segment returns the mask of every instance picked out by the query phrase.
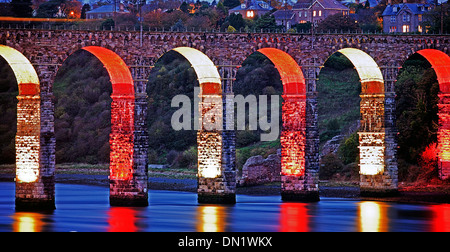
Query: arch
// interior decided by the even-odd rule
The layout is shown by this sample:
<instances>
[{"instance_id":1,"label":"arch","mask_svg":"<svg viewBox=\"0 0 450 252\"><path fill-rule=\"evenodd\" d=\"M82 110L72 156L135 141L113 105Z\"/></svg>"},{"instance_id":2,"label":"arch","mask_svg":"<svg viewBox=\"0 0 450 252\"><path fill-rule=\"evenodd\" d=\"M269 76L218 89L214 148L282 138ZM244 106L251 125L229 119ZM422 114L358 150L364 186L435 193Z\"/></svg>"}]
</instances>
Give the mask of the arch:
<instances>
[{"instance_id":1,"label":"arch","mask_svg":"<svg viewBox=\"0 0 450 252\"><path fill-rule=\"evenodd\" d=\"M290 55L283 51L275 48L264 48L257 51L263 54L270 59L277 69L280 75L283 86L283 95L306 95L306 89L304 76L302 71L300 67L296 62Z\"/></svg>"},{"instance_id":2,"label":"arch","mask_svg":"<svg viewBox=\"0 0 450 252\"><path fill-rule=\"evenodd\" d=\"M40 85L38 76L34 68L28 59L21 53L15 49L4 45L0 45L0 56L5 59L13 71L19 88L18 102L17 107L17 130L15 142L16 156L16 183L30 183L38 181L39 177L40 159L40 134L41 130L40 123L41 119L40 102Z\"/></svg>"},{"instance_id":3,"label":"arch","mask_svg":"<svg viewBox=\"0 0 450 252\"><path fill-rule=\"evenodd\" d=\"M187 59L190 63L194 69L201 87L201 92L204 94L221 94L221 79L219 74L217 68L208 56L196 49L188 47L178 47L171 50L177 52Z\"/></svg>"},{"instance_id":4,"label":"arch","mask_svg":"<svg viewBox=\"0 0 450 252\"><path fill-rule=\"evenodd\" d=\"M208 56L196 49L188 47L177 47L172 50L183 56L192 66L197 76L200 85L199 104L200 117L199 124L199 130L197 136L198 160L198 168L199 184L203 184L202 179L214 179L222 176L222 136L220 130L214 127L211 129L210 127L213 121L217 120L222 122L222 94L221 79L217 68ZM208 119L204 116L210 109L215 109L215 115L220 115L220 118L212 118Z\"/></svg>"},{"instance_id":5,"label":"arch","mask_svg":"<svg viewBox=\"0 0 450 252\"><path fill-rule=\"evenodd\" d=\"M436 73L441 93L450 93L450 56L441 51L434 49L423 49L416 52L425 58L432 66Z\"/></svg>"},{"instance_id":6,"label":"arch","mask_svg":"<svg viewBox=\"0 0 450 252\"><path fill-rule=\"evenodd\" d=\"M189 62L196 73L200 88L200 93L194 92L194 96L198 95L198 109L195 108L194 116L198 121L194 122L194 128L198 129L197 134L197 138L198 190L198 202L203 203L235 203L235 175L229 177L229 172L234 173L236 171L229 171L223 168L222 161L223 138L222 133L223 112L222 89L221 78L217 68L208 56L196 49L189 47L177 47L170 50L179 54Z\"/></svg>"},{"instance_id":7,"label":"arch","mask_svg":"<svg viewBox=\"0 0 450 252\"><path fill-rule=\"evenodd\" d=\"M114 52L106 48L95 46L88 46L81 49L89 52L102 62L108 73L112 84L111 122L110 145L110 180L127 181L133 179L134 132L134 109L135 105L134 86L133 79L126 63Z\"/></svg>"},{"instance_id":8,"label":"arch","mask_svg":"<svg viewBox=\"0 0 450 252\"><path fill-rule=\"evenodd\" d=\"M345 48L338 50L338 51L348 58L351 61L359 75L362 87L362 93L367 94L371 93L378 94L384 93L384 83L383 76L380 69L377 64L371 56L364 52L358 49L352 48Z\"/></svg>"},{"instance_id":9,"label":"arch","mask_svg":"<svg viewBox=\"0 0 450 252\"><path fill-rule=\"evenodd\" d=\"M88 51L100 60L107 70L112 84L113 90L113 95L134 95L134 85L133 79L127 65L122 59L122 58L112 51L108 49L102 47L94 46L88 46L81 49Z\"/></svg>"},{"instance_id":10,"label":"arch","mask_svg":"<svg viewBox=\"0 0 450 252\"><path fill-rule=\"evenodd\" d=\"M385 169L385 121L384 123L385 115L384 107L385 101L385 93L383 76L377 64L371 56L361 50L353 48L343 48L338 51L348 58L354 66L360 78L361 86L361 100L360 105L361 123L359 131L359 145L360 159L359 163L361 175L380 175L384 173Z\"/></svg>"},{"instance_id":11,"label":"arch","mask_svg":"<svg viewBox=\"0 0 450 252\"><path fill-rule=\"evenodd\" d=\"M440 92L439 95L439 116L438 139L438 148L439 170L439 175L441 179L446 179L450 177L450 105L450 57L445 53L435 49L424 49L416 52L425 58L430 63L436 74L439 85Z\"/></svg>"},{"instance_id":12,"label":"arch","mask_svg":"<svg viewBox=\"0 0 450 252\"><path fill-rule=\"evenodd\" d=\"M283 92L282 119L283 123L280 141L282 147L281 164L281 174L285 177L281 180L286 180L290 177L299 177L305 175L305 156L306 134L306 91L305 80L301 68L291 56L285 52L274 48L264 48L257 51L269 58L275 66L280 75L283 86ZM282 190L289 190L282 185Z\"/></svg>"}]
</instances>

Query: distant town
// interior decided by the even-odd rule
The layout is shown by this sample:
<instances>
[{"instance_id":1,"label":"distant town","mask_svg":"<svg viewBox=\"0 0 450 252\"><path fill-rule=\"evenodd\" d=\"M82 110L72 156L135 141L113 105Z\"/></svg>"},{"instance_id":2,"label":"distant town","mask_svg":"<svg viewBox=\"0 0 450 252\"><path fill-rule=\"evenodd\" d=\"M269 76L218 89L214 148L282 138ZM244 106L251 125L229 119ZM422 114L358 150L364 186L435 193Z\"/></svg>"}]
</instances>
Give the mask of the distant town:
<instances>
[{"instance_id":1,"label":"distant town","mask_svg":"<svg viewBox=\"0 0 450 252\"><path fill-rule=\"evenodd\" d=\"M0 4L0 21L1 25L12 24L18 21L37 22L71 22L76 25L85 24L102 29L119 29L123 27L150 30L183 31L200 31L253 32L267 31L280 32L332 32L409 33L449 34L450 24L448 5L448 1L425 0L299 0L295 2L288 0L215 0L211 1L189 0L185 1L177 0L104 0L85 2L74 0L3 0Z\"/></svg>"}]
</instances>

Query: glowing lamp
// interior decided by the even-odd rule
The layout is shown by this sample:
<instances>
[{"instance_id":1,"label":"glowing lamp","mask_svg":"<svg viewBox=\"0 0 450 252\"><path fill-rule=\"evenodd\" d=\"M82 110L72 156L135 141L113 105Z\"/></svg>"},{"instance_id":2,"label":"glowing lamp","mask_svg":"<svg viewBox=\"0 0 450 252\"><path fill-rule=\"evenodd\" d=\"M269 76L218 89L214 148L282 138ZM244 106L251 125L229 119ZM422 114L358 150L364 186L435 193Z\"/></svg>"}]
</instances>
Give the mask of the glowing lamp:
<instances>
[{"instance_id":1,"label":"glowing lamp","mask_svg":"<svg viewBox=\"0 0 450 252\"><path fill-rule=\"evenodd\" d=\"M199 177L206 178L215 178L220 176L221 174L222 137L220 133L216 132L211 132L199 131L197 135L198 151L198 173Z\"/></svg>"},{"instance_id":2,"label":"glowing lamp","mask_svg":"<svg viewBox=\"0 0 450 252\"><path fill-rule=\"evenodd\" d=\"M39 175L39 157L40 151L39 136L16 136L16 181L29 183L30 182L34 182L38 179Z\"/></svg>"}]
</instances>

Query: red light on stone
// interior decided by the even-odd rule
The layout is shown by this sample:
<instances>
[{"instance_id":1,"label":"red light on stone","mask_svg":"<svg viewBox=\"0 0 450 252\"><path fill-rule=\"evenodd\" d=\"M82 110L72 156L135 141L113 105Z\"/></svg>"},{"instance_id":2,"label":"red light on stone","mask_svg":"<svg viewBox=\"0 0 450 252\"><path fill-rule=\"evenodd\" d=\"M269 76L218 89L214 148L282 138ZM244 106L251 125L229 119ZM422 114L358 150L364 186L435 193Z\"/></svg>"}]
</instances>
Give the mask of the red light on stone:
<instances>
[{"instance_id":1,"label":"red light on stone","mask_svg":"<svg viewBox=\"0 0 450 252\"><path fill-rule=\"evenodd\" d=\"M438 105L439 109L438 148L439 166L439 175L442 180L450 177L450 57L446 54L440 51L432 49L424 49L416 52L425 58L432 66L435 71L439 85L440 91L439 96L440 100Z\"/></svg>"},{"instance_id":2,"label":"red light on stone","mask_svg":"<svg viewBox=\"0 0 450 252\"><path fill-rule=\"evenodd\" d=\"M113 86L113 95L134 95L134 82L128 67L124 61L117 54L110 50L105 48L94 46L89 46L81 49L88 51L99 59L107 70L110 77L110 80Z\"/></svg>"},{"instance_id":3,"label":"red light on stone","mask_svg":"<svg viewBox=\"0 0 450 252\"><path fill-rule=\"evenodd\" d=\"M432 49L424 49L416 52L424 57L429 61L436 73L440 88L441 93L450 93L450 56L438 50Z\"/></svg>"},{"instance_id":4,"label":"red light on stone","mask_svg":"<svg viewBox=\"0 0 450 252\"><path fill-rule=\"evenodd\" d=\"M105 48L92 46L82 48L98 58L107 70L113 87L111 110L111 123L110 146L110 180L129 180L133 178L134 133L134 110L135 106L134 85L133 79L126 63L115 53Z\"/></svg>"},{"instance_id":5,"label":"red light on stone","mask_svg":"<svg viewBox=\"0 0 450 252\"><path fill-rule=\"evenodd\" d=\"M271 60L279 72L283 86L283 93L282 118L283 124L280 139L282 148L281 153L281 174L291 176L303 176L305 172L305 159L306 127L306 89L304 77L301 69L292 57L286 53L278 49L272 48L264 48L257 51L263 54Z\"/></svg>"},{"instance_id":6,"label":"red light on stone","mask_svg":"<svg viewBox=\"0 0 450 252\"><path fill-rule=\"evenodd\" d=\"M282 113L283 129L281 133L280 140L282 146L281 155L281 175L302 176L305 172L305 144L306 140L305 136L306 126L306 102L304 98L297 99L285 95L283 96L284 100L282 108Z\"/></svg>"},{"instance_id":7,"label":"red light on stone","mask_svg":"<svg viewBox=\"0 0 450 252\"><path fill-rule=\"evenodd\" d=\"M306 88L303 73L300 67L292 57L288 54L278 49L272 48L264 48L257 51L263 54L270 59L277 69L280 75L284 90L283 89L283 94L306 95Z\"/></svg>"}]
</instances>

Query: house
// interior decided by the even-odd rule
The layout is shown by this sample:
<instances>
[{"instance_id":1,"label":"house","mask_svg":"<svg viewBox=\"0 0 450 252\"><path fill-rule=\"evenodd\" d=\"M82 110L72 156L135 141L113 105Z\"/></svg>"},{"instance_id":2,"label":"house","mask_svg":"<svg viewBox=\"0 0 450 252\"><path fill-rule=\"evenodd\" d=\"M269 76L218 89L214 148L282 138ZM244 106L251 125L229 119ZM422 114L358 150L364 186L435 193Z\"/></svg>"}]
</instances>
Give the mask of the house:
<instances>
[{"instance_id":1,"label":"house","mask_svg":"<svg viewBox=\"0 0 450 252\"><path fill-rule=\"evenodd\" d=\"M270 1L269 3L263 2L265 1L251 0L246 0L245 2L238 6L234 8L229 10L229 15L233 13L237 15L237 14L241 14L243 18L251 19L257 16L261 16L269 12L274 9L270 6Z\"/></svg>"},{"instance_id":2,"label":"house","mask_svg":"<svg viewBox=\"0 0 450 252\"><path fill-rule=\"evenodd\" d=\"M131 12L127 11L124 6L121 2L120 4L116 4L116 11L114 11L114 4L106 5L104 5L100 7L90 11L86 12L86 19L100 19L111 18L116 14L126 14Z\"/></svg>"},{"instance_id":3,"label":"house","mask_svg":"<svg viewBox=\"0 0 450 252\"><path fill-rule=\"evenodd\" d=\"M391 4L391 0L389 0L388 4L382 15L383 19L383 33L395 33L424 32L422 24L423 20L424 22L425 14L429 11L433 9L433 5L426 3L406 3L406 0L405 0L400 4Z\"/></svg>"},{"instance_id":4,"label":"house","mask_svg":"<svg viewBox=\"0 0 450 252\"><path fill-rule=\"evenodd\" d=\"M274 15L277 25L285 25L289 29L293 25L300 23L305 23L309 22L314 23L318 23L323 20L327 17L335 14L342 13L342 15L349 15L349 8L343 5L337 0L298 0L291 10L279 10L274 13Z\"/></svg>"}]
</instances>

